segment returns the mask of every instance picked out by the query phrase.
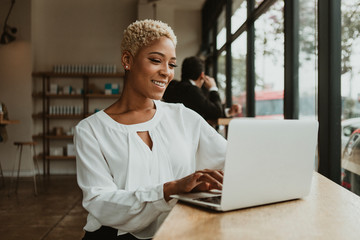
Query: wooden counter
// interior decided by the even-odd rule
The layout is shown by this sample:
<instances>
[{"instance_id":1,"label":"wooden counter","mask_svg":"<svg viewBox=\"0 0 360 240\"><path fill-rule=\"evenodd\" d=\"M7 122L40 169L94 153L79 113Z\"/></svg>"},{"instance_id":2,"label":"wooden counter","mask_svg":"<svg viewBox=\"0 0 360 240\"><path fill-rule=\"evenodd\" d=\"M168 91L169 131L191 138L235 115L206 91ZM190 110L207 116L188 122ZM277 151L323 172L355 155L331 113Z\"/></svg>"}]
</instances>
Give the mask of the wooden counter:
<instances>
[{"instance_id":1,"label":"wooden counter","mask_svg":"<svg viewBox=\"0 0 360 240\"><path fill-rule=\"evenodd\" d=\"M302 199L239 210L224 213L220 213L206 210L181 203L177 203L155 236L153 240L165 240L192 239L196 240L205 239L227 240L232 239L322 239L360 239L360 197L329 180L318 173L314 173L310 195Z\"/></svg>"}]
</instances>

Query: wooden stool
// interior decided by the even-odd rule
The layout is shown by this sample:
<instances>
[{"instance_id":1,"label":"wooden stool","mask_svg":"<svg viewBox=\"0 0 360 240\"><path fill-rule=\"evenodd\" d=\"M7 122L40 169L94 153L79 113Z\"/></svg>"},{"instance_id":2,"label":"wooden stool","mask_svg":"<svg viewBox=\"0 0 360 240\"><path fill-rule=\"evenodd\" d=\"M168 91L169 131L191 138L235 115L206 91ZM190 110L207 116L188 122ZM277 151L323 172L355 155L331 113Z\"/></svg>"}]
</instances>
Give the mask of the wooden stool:
<instances>
[{"instance_id":1,"label":"wooden stool","mask_svg":"<svg viewBox=\"0 0 360 240\"><path fill-rule=\"evenodd\" d=\"M15 192L17 193L18 188L19 176L21 164L22 154L23 146L29 146L30 148L30 153L32 150L32 156L31 154L32 160L34 173L33 177L34 187L34 191L35 195L37 195L37 191L36 176L39 172L39 168L38 163L36 156L35 145L38 143L34 142L14 142L14 145L18 147L17 148L19 153L18 167L17 172L16 185ZM13 173L14 174L15 167L15 163Z\"/></svg>"}]
</instances>

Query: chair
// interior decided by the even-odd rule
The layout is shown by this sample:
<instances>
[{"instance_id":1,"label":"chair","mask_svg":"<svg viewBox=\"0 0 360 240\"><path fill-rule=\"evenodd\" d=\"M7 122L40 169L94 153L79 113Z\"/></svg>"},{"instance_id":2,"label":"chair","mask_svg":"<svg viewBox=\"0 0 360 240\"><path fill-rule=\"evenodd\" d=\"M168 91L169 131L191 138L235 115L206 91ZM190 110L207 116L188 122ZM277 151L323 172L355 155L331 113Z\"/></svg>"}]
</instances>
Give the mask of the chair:
<instances>
[{"instance_id":1,"label":"chair","mask_svg":"<svg viewBox=\"0 0 360 240\"><path fill-rule=\"evenodd\" d=\"M33 177L34 187L34 192L36 196L38 193L37 191L36 176L40 171L39 172L39 167L38 162L36 156L36 152L35 147L37 143L35 142L14 142L14 145L17 146L17 150L19 155L18 164L15 192L17 193L19 180L19 176L21 164L22 156L22 151L24 146L29 146L30 148L30 152L32 152L32 160L34 173ZM16 162L14 165L13 175L14 177L15 166Z\"/></svg>"}]
</instances>

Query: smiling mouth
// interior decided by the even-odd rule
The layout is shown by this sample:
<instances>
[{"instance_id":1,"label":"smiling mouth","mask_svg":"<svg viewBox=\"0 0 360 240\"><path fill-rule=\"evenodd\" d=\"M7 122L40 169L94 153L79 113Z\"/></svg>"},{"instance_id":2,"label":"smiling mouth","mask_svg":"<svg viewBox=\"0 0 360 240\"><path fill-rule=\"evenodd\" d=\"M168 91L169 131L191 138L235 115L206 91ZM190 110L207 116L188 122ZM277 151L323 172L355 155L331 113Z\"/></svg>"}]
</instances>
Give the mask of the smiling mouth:
<instances>
[{"instance_id":1,"label":"smiling mouth","mask_svg":"<svg viewBox=\"0 0 360 240\"><path fill-rule=\"evenodd\" d=\"M156 85L160 87L165 87L166 85L166 83L165 82L161 82L153 80L151 81Z\"/></svg>"}]
</instances>

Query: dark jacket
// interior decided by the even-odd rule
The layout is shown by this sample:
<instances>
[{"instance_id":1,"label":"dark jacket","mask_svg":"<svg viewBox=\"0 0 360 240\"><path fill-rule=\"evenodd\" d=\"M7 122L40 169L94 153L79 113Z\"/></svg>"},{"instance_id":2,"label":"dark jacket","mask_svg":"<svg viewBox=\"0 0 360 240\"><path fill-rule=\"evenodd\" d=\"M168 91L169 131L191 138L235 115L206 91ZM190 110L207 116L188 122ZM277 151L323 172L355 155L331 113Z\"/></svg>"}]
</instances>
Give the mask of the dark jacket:
<instances>
[{"instance_id":1,"label":"dark jacket","mask_svg":"<svg viewBox=\"0 0 360 240\"><path fill-rule=\"evenodd\" d=\"M163 100L170 103L183 103L187 107L195 111L201 115L205 120L215 120L219 118L224 116L223 110L220 97L218 91L211 91L206 94L199 87L192 85L190 81L186 80L180 81L173 80L169 85L164 93Z\"/></svg>"}]
</instances>

